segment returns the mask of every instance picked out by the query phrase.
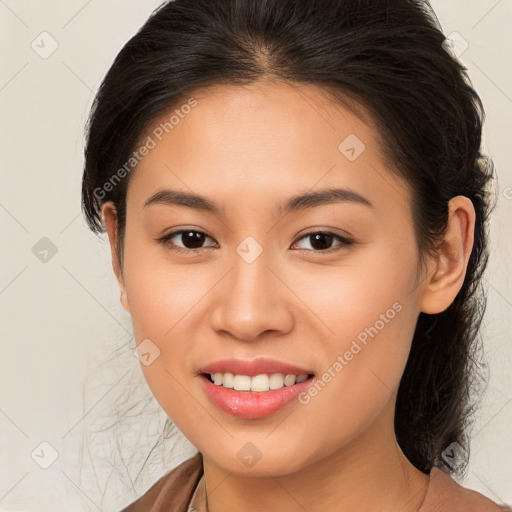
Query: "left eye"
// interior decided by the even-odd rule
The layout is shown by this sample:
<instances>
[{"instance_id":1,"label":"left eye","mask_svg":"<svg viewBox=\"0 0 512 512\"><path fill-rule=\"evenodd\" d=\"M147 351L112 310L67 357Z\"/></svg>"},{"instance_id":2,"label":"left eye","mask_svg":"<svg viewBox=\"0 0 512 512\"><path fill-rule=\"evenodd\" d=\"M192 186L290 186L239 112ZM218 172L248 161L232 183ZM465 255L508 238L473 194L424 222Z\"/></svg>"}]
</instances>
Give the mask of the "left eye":
<instances>
[{"instance_id":1,"label":"left eye","mask_svg":"<svg viewBox=\"0 0 512 512\"><path fill-rule=\"evenodd\" d=\"M312 249L306 248L301 248L299 249L312 250L318 252L328 252L332 250L337 250L336 247L343 246L350 246L354 242L345 238L330 232L312 232L303 236L298 240L309 240L312 247ZM331 245L336 239L339 243L334 246Z\"/></svg>"}]
</instances>

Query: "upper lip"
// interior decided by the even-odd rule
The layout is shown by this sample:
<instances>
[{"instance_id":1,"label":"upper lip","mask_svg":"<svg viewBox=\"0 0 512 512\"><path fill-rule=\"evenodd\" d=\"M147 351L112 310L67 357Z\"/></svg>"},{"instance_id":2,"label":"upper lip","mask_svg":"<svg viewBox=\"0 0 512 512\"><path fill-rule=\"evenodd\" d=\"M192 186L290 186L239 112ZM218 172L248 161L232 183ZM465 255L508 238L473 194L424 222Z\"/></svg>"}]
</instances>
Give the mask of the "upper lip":
<instances>
[{"instance_id":1,"label":"upper lip","mask_svg":"<svg viewBox=\"0 0 512 512\"><path fill-rule=\"evenodd\" d=\"M200 368L199 373L231 373L241 375L253 376L261 374L272 374L276 373L300 375L303 374L314 374L312 371L292 364L268 358L260 358L252 360L238 359L226 359L217 361Z\"/></svg>"}]
</instances>

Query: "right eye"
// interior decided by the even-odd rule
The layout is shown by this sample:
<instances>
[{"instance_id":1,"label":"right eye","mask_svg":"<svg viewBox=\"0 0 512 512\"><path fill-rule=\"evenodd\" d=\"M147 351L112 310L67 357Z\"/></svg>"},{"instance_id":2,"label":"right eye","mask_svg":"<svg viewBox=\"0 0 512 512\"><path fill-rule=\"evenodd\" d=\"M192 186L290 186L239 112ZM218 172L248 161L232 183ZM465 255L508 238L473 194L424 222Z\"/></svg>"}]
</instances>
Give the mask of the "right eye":
<instances>
[{"instance_id":1,"label":"right eye","mask_svg":"<svg viewBox=\"0 0 512 512\"><path fill-rule=\"evenodd\" d=\"M165 247L177 252L184 253L195 252L204 248L202 245L206 239L214 240L203 232L189 229L184 230L181 230L170 233L159 239L158 242L162 243ZM184 245L182 246L178 245L174 240L179 241Z\"/></svg>"}]
</instances>

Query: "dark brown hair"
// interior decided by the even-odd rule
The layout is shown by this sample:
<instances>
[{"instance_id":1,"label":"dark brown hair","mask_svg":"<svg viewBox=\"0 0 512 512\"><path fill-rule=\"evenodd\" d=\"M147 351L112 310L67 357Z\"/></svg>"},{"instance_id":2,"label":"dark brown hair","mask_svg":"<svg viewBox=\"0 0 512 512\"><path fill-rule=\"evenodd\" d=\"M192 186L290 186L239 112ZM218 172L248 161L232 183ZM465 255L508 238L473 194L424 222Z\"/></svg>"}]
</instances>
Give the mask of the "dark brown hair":
<instances>
[{"instance_id":1,"label":"dark brown hair","mask_svg":"<svg viewBox=\"0 0 512 512\"><path fill-rule=\"evenodd\" d=\"M447 226L449 200L456 195L468 196L476 211L475 239L463 286L451 305L438 315L420 313L408 361L398 392L395 420L396 439L407 458L419 469L427 473L435 465L446 465L441 454L454 441L469 451L469 427L479 375L479 330L487 299L480 283L487 261L487 221L492 208L488 187L494 170L492 162L480 153L484 107L467 76L467 70L444 48L445 37L427 1L408 0L175 0L161 5L120 52L101 85L94 102L88 124L82 194L83 209L90 228L102 232L101 205L111 199L118 211L121 249L125 222L125 203L129 172L111 186L104 186L126 162L152 123L199 87L222 84L241 85L265 79L282 80L292 84L310 84L351 99L370 113L384 141L383 149L391 170L404 179L411 191L416 238L422 257L434 251ZM465 465L447 469L461 473Z\"/></svg>"}]
</instances>

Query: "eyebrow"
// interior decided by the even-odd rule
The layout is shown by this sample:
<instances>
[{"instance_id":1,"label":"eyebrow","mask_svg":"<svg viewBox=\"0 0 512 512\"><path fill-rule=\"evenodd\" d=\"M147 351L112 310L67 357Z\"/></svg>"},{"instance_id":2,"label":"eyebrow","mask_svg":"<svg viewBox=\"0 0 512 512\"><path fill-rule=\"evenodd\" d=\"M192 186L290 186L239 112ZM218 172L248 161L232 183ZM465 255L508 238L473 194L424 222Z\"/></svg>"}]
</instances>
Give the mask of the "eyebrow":
<instances>
[{"instance_id":1,"label":"eyebrow","mask_svg":"<svg viewBox=\"0 0 512 512\"><path fill-rule=\"evenodd\" d=\"M275 215L283 215L297 211L335 203L350 203L363 205L372 208L376 207L370 200L351 189L347 188L328 188L319 191L302 193L292 197L284 204L279 204L275 211ZM224 212L224 209L206 197L197 194L168 189L164 189L157 192L145 201L144 208L154 204L163 204L171 206L181 206L221 216Z\"/></svg>"}]
</instances>

